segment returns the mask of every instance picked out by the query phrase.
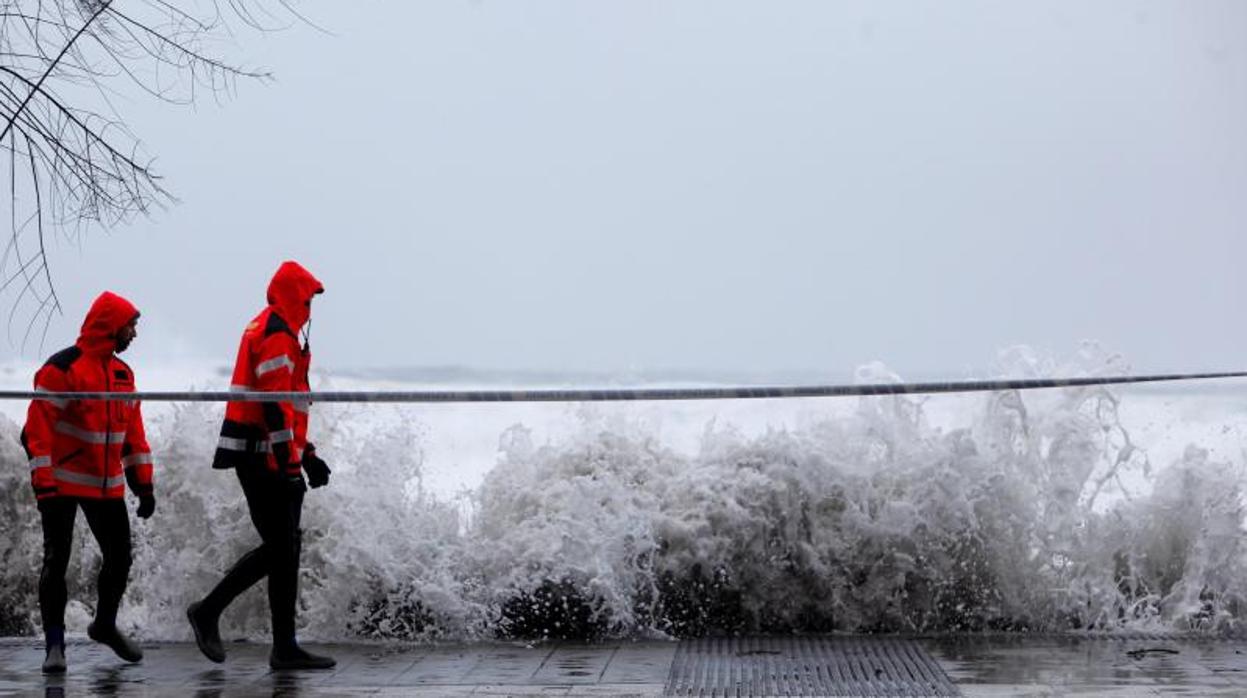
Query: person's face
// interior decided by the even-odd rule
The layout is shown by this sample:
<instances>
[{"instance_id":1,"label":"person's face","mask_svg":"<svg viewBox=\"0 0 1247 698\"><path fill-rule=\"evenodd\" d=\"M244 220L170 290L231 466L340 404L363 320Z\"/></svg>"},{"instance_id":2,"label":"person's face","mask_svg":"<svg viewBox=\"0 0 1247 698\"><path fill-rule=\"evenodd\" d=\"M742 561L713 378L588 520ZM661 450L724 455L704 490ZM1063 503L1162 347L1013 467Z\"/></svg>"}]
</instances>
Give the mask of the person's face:
<instances>
[{"instance_id":1,"label":"person's face","mask_svg":"<svg viewBox=\"0 0 1247 698\"><path fill-rule=\"evenodd\" d=\"M136 317L120 329L118 331L116 335L115 346L115 353L123 353L137 336L137 324L138 318Z\"/></svg>"}]
</instances>

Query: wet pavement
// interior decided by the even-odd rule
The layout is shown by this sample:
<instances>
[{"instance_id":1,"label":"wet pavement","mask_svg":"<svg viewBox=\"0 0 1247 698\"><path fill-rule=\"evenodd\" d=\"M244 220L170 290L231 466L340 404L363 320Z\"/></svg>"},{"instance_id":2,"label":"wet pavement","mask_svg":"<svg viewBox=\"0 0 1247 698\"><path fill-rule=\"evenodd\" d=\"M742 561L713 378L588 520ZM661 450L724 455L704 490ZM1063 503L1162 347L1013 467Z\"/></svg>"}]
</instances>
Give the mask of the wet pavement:
<instances>
[{"instance_id":1,"label":"wet pavement","mask_svg":"<svg viewBox=\"0 0 1247 698\"><path fill-rule=\"evenodd\" d=\"M923 642L964 697L1008 696L1247 696L1247 641L1209 638L1146 636L1047 636L956 636Z\"/></svg>"},{"instance_id":2,"label":"wet pavement","mask_svg":"<svg viewBox=\"0 0 1247 698\"><path fill-rule=\"evenodd\" d=\"M235 696L337 696L346 695L447 696L478 695L661 696L682 687L676 680L678 642L651 641L592 644L551 643L534 645L499 643L463 645L308 645L312 650L334 655L340 664L333 670L314 672L274 672L267 665L267 645L237 642L228 646L229 660L222 666L204 660L192 644L154 643L145 645L146 658L139 665L124 664L103 647L84 641L72 641L67 652L69 672L61 677L45 677L38 671L43 655L41 643L30 639L1 639L0 644L0 695ZM1247 696L1247 643L1210 639L1137 637L1125 639L1042 636L955 636L906 640L942 669L955 693L970 697L1094 695L1125 696L1187 695ZM765 654L783 655L787 645L809 645L811 638L767 638ZM847 641L840 635L835 645L869 644L869 639Z\"/></svg>"},{"instance_id":3,"label":"wet pavement","mask_svg":"<svg viewBox=\"0 0 1247 698\"><path fill-rule=\"evenodd\" d=\"M336 669L320 671L270 671L266 644L230 643L226 664L216 665L205 659L192 644L158 643L144 645L145 659L139 664L125 664L100 645L76 641L67 646L68 672L62 677L45 677L39 672L43 656L42 644L31 640L0 640L0 695L107 695L130 696L184 695L205 698L216 696L322 696L367 695L412 696L524 695L662 696L677 642L657 642L578 645L568 643L531 645L499 643L443 646L307 644L310 651L332 655L339 661Z\"/></svg>"}]
</instances>

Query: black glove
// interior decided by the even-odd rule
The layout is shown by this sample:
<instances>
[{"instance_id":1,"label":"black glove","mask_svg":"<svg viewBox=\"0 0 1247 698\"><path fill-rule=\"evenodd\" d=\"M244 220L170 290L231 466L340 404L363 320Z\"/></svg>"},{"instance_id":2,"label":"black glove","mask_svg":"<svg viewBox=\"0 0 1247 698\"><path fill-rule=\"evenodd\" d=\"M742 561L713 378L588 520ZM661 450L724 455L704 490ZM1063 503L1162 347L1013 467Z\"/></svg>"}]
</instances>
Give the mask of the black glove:
<instances>
[{"instance_id":1,"label":"black glove","mask_svg":"<svg viewBox=\"0 0 1247 698\"><path fill-rule=\"evenodd\" d=\"M302 467L307 476L308 484L314 489L328 484L329 478L331 471L325 461L321 459L316 455L314 447L309 445L303 456L302 463Z\"/></svg>"},{"instance_id":2,"label":"black glove","mask_svg":"<svg viewBox=\"0 0 1247 698\"><path fill-rule=\"evenodd\" d=\"M139 499L140 503L136 511L136 515L141 519L148 519L153 515L156 505L154 496L150 494L145 495L140 495Z\"/></svg>"}]
</instances>

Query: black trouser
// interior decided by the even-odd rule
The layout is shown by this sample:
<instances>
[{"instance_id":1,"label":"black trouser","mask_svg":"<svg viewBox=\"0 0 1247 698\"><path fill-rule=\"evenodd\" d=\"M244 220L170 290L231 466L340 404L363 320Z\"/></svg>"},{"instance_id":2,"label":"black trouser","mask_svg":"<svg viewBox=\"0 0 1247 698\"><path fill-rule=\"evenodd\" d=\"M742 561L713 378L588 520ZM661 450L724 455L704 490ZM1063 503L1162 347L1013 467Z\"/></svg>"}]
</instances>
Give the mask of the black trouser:
<instances>
[{"instance_id":1,"label":"black trouser","mask_svg":"<svg viewBox=\"0 0 1247 698\"><path fill-rule=\"evenodd\" d=\"M262 468L238 467L236 471L246 499L252 521L262 540L261 545L242 556L203 601L203 611L218 615L238 596L266 576L268 580L268 593L275 647L295 642L295 611L298 589L298 571L301 542L300 520L304 493L290 490L279 476Z\"/></svg>"},{"instance_id":2,"label":"black trouser","mask_svg":"<svg viewBox=\"0 0 1247 698\"><path fill-rule=\"evenodd\" d=\"M69 497L54 497L41 503L41 514L44 543L44 553L39 585L39 600L44 629L63 628L67 596L66 577L72 545L72 539L77 509L81 507L102 554L103 562L97 580L98 596L95 621L104 626L114 626L118 608L125 590L132 561L129 516L123 499L81 499Z\"/></svg>"}]
</instances>

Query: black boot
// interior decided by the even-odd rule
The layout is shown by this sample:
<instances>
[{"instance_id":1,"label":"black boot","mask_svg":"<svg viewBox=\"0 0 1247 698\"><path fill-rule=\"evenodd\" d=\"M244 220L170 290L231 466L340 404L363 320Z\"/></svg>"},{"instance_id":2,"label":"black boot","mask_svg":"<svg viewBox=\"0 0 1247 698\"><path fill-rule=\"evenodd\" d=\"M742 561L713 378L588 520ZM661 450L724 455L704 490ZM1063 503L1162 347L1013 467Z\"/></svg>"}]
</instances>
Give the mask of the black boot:
<instances>
[{"instance_id":1,"label":"black boot","mask_svg":"<svg viewBox=\"0 0 1247 698\"><path fill-rule=\"evenodd\" d=\"M331 669L336 665L336 661L330 657L308 653L296 644L291 644L279 647L275 644L270 655L270 665L273 670Z\"/></svg>"},{"instance_id":2,"label":"black boot","mask_svg":"<svg viewBox=\"0 0 1247 698\"><path fill-rule=\"evenodd\" d=\"M56 644L48 646L42 667L42 673L47 674L63 674L66 670L66 660L63 644Z\"/></svg>"},{"instance_id":3,"label":"black boot","mask_svg":"<svg viewBox=\"0 0 1247 698\"><path fill-rule=\"evenodd\" d=\"M45 643L46 653L42 668L43 674L63 674L66 670L64 626L47 626L45 630Z\"/></svg>"},{"instance_id":4,"label":"black boot","mask_svg":"<svg viewBox=\"0 0 1247 698\"><path fill-rule=\"evenodd\" d=\"M122 633L113 625L104 626L98 623L94 622L89 625L87 634L91 639L106 645L119 657L125 661L134 663L142 660L143 654L140 648Z\"/></svg>"},{"instance_id":5,"label":"black boot","mask_svg":"<svg viewBox=\"0 0 1247 698\"><path fill-rule=\"evenodd\" d=\"M191 625L198 648L211 661L217 663L224 663L226 656L218 626L219 616L207 612L203 607L203 602L197 602L190 605L187 609L187 617Z\"/></svg>"}]
</instances>

